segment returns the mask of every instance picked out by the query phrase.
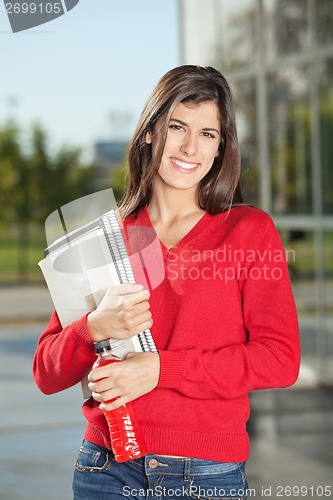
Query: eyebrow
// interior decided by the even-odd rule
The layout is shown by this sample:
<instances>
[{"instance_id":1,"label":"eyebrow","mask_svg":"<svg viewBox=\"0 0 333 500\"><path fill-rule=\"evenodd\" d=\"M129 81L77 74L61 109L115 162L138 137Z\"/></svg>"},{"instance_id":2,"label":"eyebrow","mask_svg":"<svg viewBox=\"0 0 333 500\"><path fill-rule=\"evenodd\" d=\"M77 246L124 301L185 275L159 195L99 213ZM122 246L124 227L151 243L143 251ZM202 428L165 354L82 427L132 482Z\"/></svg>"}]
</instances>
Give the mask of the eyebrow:
<instances>
[{"instance_id":1,"label":"eyebrow","mask_svg":"<svg viewBox=\"0 0 333 500\"><path fill-rule=\"evenodd\" d=\"M171 118L169 122L174 121L180 124L180 125L187 126L188 128L189 124L181 120L173 118ZM209 132L210 131L214 131L218 134L220 134L219 130L210 127L206 127L201 130Z\"/></svg>"}]
</instances>

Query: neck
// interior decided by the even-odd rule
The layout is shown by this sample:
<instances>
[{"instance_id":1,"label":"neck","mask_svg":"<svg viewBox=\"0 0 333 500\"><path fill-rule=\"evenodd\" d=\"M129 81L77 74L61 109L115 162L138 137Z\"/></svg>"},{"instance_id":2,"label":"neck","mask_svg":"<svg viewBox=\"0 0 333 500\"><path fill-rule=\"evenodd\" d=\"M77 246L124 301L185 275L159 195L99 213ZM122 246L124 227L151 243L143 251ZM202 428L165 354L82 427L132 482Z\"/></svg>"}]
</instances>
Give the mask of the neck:
<instances>
[{"instance_id":1,"label":"neck","mask_svg":"<svg viewBox=\"0 0 333 500\"><path fill-rule=\"evenodd\" d=\"M164 221L181 219L196 212L204 212L198 205L196 198L196 194L192 189L179 191L179 189L171 189L168 186L168 189L153 189L153 193L149 205L149 211L150 215L153 219L166 220Z\"/></svg>"}]
</instances>

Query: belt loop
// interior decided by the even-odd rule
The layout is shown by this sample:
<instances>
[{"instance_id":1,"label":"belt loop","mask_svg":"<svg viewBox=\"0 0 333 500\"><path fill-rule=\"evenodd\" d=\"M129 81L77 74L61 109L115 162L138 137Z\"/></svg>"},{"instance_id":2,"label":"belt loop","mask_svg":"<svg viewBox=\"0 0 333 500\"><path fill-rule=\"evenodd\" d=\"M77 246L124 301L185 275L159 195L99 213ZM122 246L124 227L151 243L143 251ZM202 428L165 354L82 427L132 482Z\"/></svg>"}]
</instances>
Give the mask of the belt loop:
<instances>
[{"instance_id":1,"label":"belt loop","mask_svg":"<svg viewBox=\"0 0 333 500\"><path fill-rule=\"evenodd\" d=\"M191 469L191 459L189 458L185 458L184 461L184 480L187 481L191 481L190 471Z\"/></svg>"}]
</instances>

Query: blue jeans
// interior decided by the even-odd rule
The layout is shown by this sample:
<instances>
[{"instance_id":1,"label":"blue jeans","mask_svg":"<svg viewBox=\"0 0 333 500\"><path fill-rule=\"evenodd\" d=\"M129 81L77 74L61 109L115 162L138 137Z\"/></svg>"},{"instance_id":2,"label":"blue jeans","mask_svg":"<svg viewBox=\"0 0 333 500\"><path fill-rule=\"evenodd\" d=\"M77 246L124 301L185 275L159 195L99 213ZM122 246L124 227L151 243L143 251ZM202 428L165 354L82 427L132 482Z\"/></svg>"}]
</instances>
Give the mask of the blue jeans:
<instances>
[{"instance_id":1,"label":"blue jeans","mask_svg":"<svg viewBox=\"0 0 333 500\"><path fill-rule=\"evenodd\" d=\"M123 463L114 462L113 454L107 449L84 440L80 450L74 473L73 484L74 500L117 500L125 498L139 500L174 500L182 498L189 499L246 499L247 483L245 477L245 462L229 463L195 459L170 458L151 454L135 460Z\"/></svg>"}]
</instances>

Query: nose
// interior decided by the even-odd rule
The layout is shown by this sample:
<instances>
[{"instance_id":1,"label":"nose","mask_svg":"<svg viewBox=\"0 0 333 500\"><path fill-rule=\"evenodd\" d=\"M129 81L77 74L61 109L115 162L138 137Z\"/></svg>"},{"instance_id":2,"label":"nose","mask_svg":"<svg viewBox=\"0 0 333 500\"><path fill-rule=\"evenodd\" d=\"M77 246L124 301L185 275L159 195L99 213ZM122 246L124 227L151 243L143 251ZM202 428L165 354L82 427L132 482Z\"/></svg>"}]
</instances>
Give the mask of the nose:
<instances>
[{"instance_id":1,"label":"nose","mask_svg":"<svg viewBox=\"0 0 333 500\"><path fill-rule=\"evenodd\" d=\"M196 155L197 151L197 141L195 135L188 132L188 133L185 134L184 139L182 143L180 148L181 152L189 156L193 156Z\"/></svg>"}]
</instances>

